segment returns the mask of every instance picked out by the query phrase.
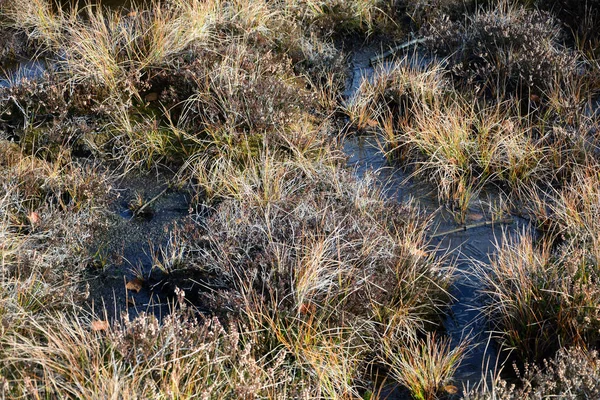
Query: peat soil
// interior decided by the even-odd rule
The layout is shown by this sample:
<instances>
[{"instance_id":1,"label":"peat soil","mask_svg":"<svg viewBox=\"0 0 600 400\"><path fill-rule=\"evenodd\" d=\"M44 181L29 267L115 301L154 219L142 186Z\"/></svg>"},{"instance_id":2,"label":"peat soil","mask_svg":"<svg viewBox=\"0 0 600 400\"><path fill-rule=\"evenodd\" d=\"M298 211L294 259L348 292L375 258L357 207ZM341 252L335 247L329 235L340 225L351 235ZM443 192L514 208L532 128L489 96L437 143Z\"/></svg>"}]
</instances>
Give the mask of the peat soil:
<instances>
[{"instance_id":1,"label":"peat soil","mask_svg":"<svg viewBox=\"0 0 600 400\"><path fill-rule=\"evenodd\" d=\"M528 220L512 215L504 215L501 222L493 223L500 199L499 193L482 191L477 198L472 200L466 214L466 223L457 223L451 211L438 201L436 187L424 179L415 177L404 167L388 163L379 140L375 135L352 135L345 138L343 148L348 157L348 165L360 177L370 170L375 172L387 195L400 201L413 201L425 212L434 217L430 230L431 250L441 256L447 254L456 266L456 276L450 291L453 301L444 322L444 330L455 346L466 338L470 343L468 353L454 375L454 383L461 392L484 380L490 383L495 374L512 369L504 367L508 360L507 354L501 354L489 331L487 322L480 311L482 303L481 283L475 274L476 268L484 268L489 264L497 246L524 229L530 229ZM351 99L363 79L371 79L376 71L370 64L370 59L381 52L381 46L366 46L355 50L350 63L350 76L347 83L346 98ZM405 390L388 388L386 393L388 399L407 399ZM419 63L427 63L426 59L421 57ZM393 66L387 61L387 67Z\"/></svg>"}]
</instances>

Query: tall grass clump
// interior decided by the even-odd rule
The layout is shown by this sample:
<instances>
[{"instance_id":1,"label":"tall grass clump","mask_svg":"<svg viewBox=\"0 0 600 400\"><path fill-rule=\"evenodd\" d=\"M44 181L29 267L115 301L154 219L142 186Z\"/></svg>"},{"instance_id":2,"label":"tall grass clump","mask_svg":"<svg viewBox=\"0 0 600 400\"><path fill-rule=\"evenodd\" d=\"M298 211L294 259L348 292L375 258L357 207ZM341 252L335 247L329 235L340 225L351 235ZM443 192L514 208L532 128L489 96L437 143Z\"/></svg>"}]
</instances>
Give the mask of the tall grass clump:
<instances>
[{"instance_id":1,"label":"tall grass clump","mask_svg":"<svg viewBox=\"0 0 600 400\"><path fill-rule=\"evenodd\" d=\"M283 348L288 356L287 361L301 379L311 383L315 395L336 398L358 395L363 390L368 368L378 352L383 360L390 356L381 345L384 332L391 329L401 332L426 332L438 325L437 315L447 301L446 289L452 276L451 269L425 251L424 221L412 207L387 202L371 180L358 181L341 168L335 153L327 149L322 135L319 140L318 131L281 132L286 137L285 152L266 147L258 148L258 155L242 154L229 147L218 147L219 157L200 158L188 166L199 187L217 202L216 210L201 224L202 246L182 238L177 241L187 248L184 265L193 265L193 271L217 273L236 295L227 300L200 293L202 300L225 303L224 308L234 309L251 331L260 332L261 341L254 349L267 353Z\"/></svg>"},{"instance_id":2,"label":"tall grass clump","mask_svg":"<svg viewBox=\"0 0 600 400\"><path fill-rule=\"evenodd\" d=\"M507 347L515 350L517 356L523 359L537 360L550 355L565 343L577 343L581 345L595 345L598 340L597 330L599 322L595 304L598 300L597 272L594 259L589 258L589 254L575 244L564 244L556 251L551 251L551 245L546 241L536 245L528 235L524 234L513 243L509 241L500 247L489 272L482 274L486 288L484 292L489 298L485 310L502 343Z\"/></svg>"},{"instance_id":3,"label":"tall grass clump","mask_svg":"<svg viewBox=\"0 0 600 400\"><path fill-rule=\"evenodd\" d=\"M74 5L68 13L46 1L35 0L24 2L27 7L21 7L15 4L4 12L15 26L27 31L31 37L47 44L48 49L60 54L62 67L74 82L93 82L104 86L112 95L117 96L117 90L124 90L117 85L128 79L136 79L140 73L151 67L157 67L167 63L173 55L178 55L192 43L209 39L209 25L207 20L211 14L210 3L197 1L170 1L168 7L155 7L152 11L134 10L127 15L89 4L80 11Z\"/></svg>"},{"instance_id":4,"label":"tall grass clump","mask_svg":"<svg viewBox=\"0 0 600 400\"><path fill-rule=\"evenodd\" d=\"M515 349L523 358L538 359L549 355L567 342L594 348L598 343L598 327L600 323L596 305L598 301L598 236L599 230L596 222L598 214L598 175L595 166L579 170L564 188L542 195L531 195L534 199L532 212L544 236L536 243L529 234L522 234L516 241L501 246L489 272L482 272L487 287L486 294L490 298L486 310L506 345Z\"/></svg>"},{"instance_id":5,"label":"tall grass clump","mask_svg":"<svg viewBox=\"0 0 600 400\"><path fill-rule=\"evenodd\" d=\"M43 36L39 28L44 22L33 18L27 8L7 6L8 23L32 36L44 38L49 58L57 64L57 69L44 80L9 89L10 95L4 98L2 106L26 127L36 124L44 125L49 114L56 120L94 114L92 132L85 140L98 153L110 156L129 166L151 165L157 162L182 164L186 159L205 150L204 142L212 140L213 132L224 132L233 128L250 134L258 144L265 133L299 119L310 109L329 113L334 106L342 77L338 51L318 34L305 35L291 10L263 2L233 2L171 1L146 8L137 8L128 13L89 5L79 10L75 8L48 14L61 28L57 34ZM230 140L229 134L224 134L223 140Z\"/></svg>"},{"instance_id":6,"label":"tall grass clump","mask_svg":"<svg viewBox=\"0 0 600 400\"><path fill-rule=\"evenodd\" d=\"M443 398L445 394L454 392L455 388L451 383L452 374L460 364L461 360L467 349L467 342L462 343L452 350L449 338L441 338L433 334L427 334L423 340L410 335L406 344L398 345L404 341L400 338L390 341L383 341L386 348L386 354L390 355L391 360L389 361L390 373L395 379L409 389L414 399L423 400L431 400Z\"/></svg>"}]
</instances>

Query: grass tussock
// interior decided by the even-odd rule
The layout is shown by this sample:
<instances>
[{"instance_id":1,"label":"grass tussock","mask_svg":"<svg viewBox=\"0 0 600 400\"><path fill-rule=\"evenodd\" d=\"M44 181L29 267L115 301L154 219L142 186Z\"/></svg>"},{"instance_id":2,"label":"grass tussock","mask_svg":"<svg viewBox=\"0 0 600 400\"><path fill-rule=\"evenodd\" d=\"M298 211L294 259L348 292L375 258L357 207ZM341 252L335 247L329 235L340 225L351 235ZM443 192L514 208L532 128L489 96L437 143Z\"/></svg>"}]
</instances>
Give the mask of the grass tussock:
<instances>
[{"instance_id":1,"label":"grass tussock","mask_svg":"<svg viewBox=\"0 0 600 400\"><path fill-rule=\"evenodd\" d=\"M458 389L451 384L451 378L467 349L468 341L463 342L458 346L452 349L449 338L440 338L433 334L429 334L423 339L408 337L408 345L398 346L398 338L385 342L387 353L391 355L390 368L392 377L408 388L415 399L424 400L431 400L441 398L447 394L452 394Z\"/></svg>"},{"instance_id":2,"label":"grass tussock","mask_svg":"<svg viewBox=\"0 0 600 400\"><path fill-rule=\"evenodd\" d=\"M598 293L595 260L576 243L562 244L558 250L552 251L550 243L533 244L531 238L525 234L518 238L518 244L506 244L501 247L490 271L483 274L487 288L486 293L490 298L486 311L507 347L515 349L520 358L533 359L546 356L557 350L564 343L593 344L597 343L598 317L595 305L598 300Z\"/></svg>"}]
</instances>

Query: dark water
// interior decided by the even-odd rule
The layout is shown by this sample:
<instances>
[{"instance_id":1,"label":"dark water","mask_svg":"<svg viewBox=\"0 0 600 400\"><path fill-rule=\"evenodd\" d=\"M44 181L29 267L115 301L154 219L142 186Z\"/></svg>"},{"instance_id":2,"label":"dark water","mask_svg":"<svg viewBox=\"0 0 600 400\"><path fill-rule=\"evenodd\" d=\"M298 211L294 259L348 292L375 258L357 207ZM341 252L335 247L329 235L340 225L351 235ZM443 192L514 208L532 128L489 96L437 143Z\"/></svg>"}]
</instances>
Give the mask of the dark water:
<instances>
[{"instance_id":1,"label":"dark water","mask_svg":"<svg viewBox=\"0 0 600 400\"><path fill-rule=\"evenodd\" d=\"M39 78L49 69L45 60L22 60L20 61L16 61L4 66L4 67L0 74L0 87L8 87L17 85L24 80L34 80Z\"/></svg>"},{"instance_id":2,"label":"dark water","mask_svg":"<svg viewBox=\"0 0 600 400\"><path fill-rule=\"evenodd\" d=\"M117 318L124 312L132 318L141 311L152 313L160 318L170 313L169 299L174 298L163 288L164 275L156 265L164 261L160 249L171 249L171 239L176 226L190 220L190 194L184 190L171 189L167 187L171 177L168 173L155 173L124 178L119 184L119 198L114 201L108 231L101 237L95 239L98 256L105 265L98 266L97 270L90 273L90 304L97 312L105 308L109 319ZM159 196L147 209L145 215L136 217L128 206L138 195L147 201ZM126 290L126 283L140 277L143 282L139 291Z\"/></svg>"},{"instance_id":3,"label":"dark water","mask_svg":"<svg viewBox=\"0 0 600 400\"><path fill-rule=\"evenodd\" d=\"M527 221L516 217L509 217L511 223L488 225L438 236L431 239L431 245L440 255L448 253L457 266L457 277L449 292L454 299L444 323L445 332L450 337L453 344L457 345L464 339L470 339L469 352L455 373L454 384L460 388L471 388L483 379L489 382L502 366L502 360L498 353L498 349L491 337L485 320L480 313L481 297L478 291L482 284L474 274L476 265L484 266L489 265L490 257L494 252L495 244L500 244L505 237L510 237L527 226ZM422 179L416 179L403 169L388 163L382 151L378 138L374 136L351 136L345 139L344 150L348 156L348 164L360 177L368 170L375 170L390 197L403 201L414 199L419 207L434 215L434 222L431 235L434 236L444 232L453 231L464 226L457 223L451 212L445 209L438 201L436 186ZM350 102L362 79L370 79L376 71L369 64L370 58L378 54L376 48L366 48L356 52L352 60L350 77L347 84L346 96ZM472 199L466 214L466 224L480 224L484 221L491 221L499 198L497 193L483 192L476 198ZM390 399L404 399L407 395L399 391L390 393ZM384 68L394 68L391 63Z\"/></svg>"}]
</instances>

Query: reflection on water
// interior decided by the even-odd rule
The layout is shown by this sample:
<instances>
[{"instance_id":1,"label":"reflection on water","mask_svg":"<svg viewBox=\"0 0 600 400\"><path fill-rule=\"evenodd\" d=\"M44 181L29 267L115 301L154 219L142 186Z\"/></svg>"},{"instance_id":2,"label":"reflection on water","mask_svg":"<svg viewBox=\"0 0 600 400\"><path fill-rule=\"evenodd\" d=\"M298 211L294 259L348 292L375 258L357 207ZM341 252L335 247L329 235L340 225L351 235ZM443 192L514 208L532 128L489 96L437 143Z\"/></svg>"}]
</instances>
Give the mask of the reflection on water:
<instances>
[{"instance_id":1,"label":"reflection on water","mask_svg":"<svg viewBox=\"0 0 600 400\"><path fill-rule=\"evenodd\" d=\"M0 77L0 87L7 87L15 85L24 80L33 80L39 78L47 70L47 66L45 60L24 60L6 66Z\"/></svg>"}]
</instances>

